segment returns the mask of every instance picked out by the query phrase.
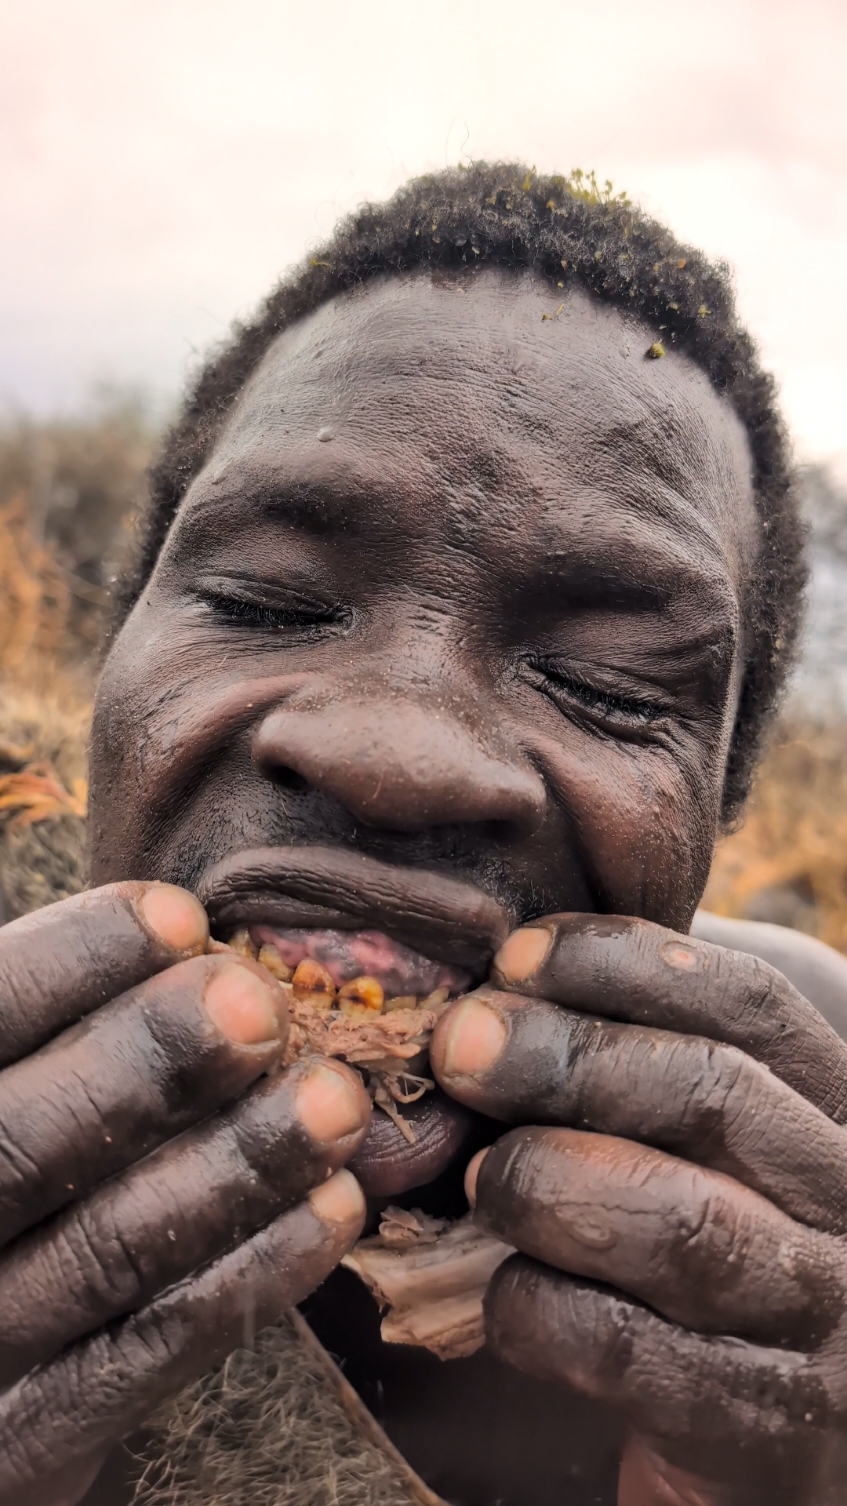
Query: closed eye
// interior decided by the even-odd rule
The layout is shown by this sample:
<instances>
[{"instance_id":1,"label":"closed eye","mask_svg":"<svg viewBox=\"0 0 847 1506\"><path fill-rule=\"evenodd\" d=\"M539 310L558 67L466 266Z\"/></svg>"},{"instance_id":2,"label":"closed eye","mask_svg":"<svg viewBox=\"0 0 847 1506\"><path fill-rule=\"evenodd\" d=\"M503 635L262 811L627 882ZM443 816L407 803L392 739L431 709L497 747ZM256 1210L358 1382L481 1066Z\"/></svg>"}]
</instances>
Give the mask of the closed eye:
<instances>
[{"instance_id":1,"label":"closed eye","mask_svg":"<svg viewBox=\"0 0 847 1506\"><path fill-rule=\"evenodd\" d=\"M559 665L535 662L533 678L538 686L562 711L576 710L587 713L592 721L623 729L646 729L665 720L669 710L666 700L653 693L637 693L627 688L592 683L580 675L569 673Z\"/></svg>"},{"instance_id":2,"label":"closed eye","mask_svg":"<svg viewBox=\"0 0 847 1506\"><path fill-rule=\"evenodd\" d=\"M557 688L582 706L611 717L619 717L645 724L658 720L665 711L648 701L610 693L569 677L557 677Z\"/></svg>"},{"instance_id":3,"label":"closed eye","mask_svg":"<svg viewBox=\"0 0 847 1506\"><path fill-rule=\"evenodd\" d=\"M307 600L292 594L288 601L271 601L246 594L242 595L207 587L200 590L199 596L218 621L244 627L256 627L275 632L290 632L301 633L324 626L346 625L350 614L339 606Z\"/></svg>"}]
</instances>

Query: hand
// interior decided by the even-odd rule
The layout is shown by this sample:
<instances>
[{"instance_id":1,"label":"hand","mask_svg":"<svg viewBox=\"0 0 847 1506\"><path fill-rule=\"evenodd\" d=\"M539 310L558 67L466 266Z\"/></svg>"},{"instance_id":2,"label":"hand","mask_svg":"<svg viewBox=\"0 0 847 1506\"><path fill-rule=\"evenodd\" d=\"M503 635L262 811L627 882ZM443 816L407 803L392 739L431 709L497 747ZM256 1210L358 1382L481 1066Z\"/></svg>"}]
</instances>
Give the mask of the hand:
<instances>
[{"instance_id":1,"label":"hand","mask_svg":"<svg viewBox=\"0 0 847 1506\"><path fill-rule=\"evenodd\" d=\"M618 1506L814 1506L847 1501L847 1063L847 1047L780 974L757 959L680 936L645 921L582 915L548 917L512 935L498 954L492 983L453 1005L438 1022L430 1051L441 1085L462 1103L517 1126L471 1163L468 1180L480 1223L521 1251L498 1270L486 1297L487 1342L502 1358L533 1374L568 1384L621 1410L632 1428L621 1466Z\"/></svg>"},{"instance_id":2,"label":"hand","mask_svg":"<svg viewBox=\"0 0 847 1506\"><path fill-rule=\"evenodd\" d=\"M338 1170L362 1142L371 1107L359 1075L316 1057L269 1077L285 1045L288 1025L282 990L262 967L224 955L202 955L209 935L205 914L193 896L171 886L136 883L112 886L48 908L0 929L0 1450L0 1506L68 1506L84 1494L110 1447L164 1399L220 1360L252 1329L263 1326L321 1282L359 1235L365 1201L351 1173Z\"/></svg>"}]
</instances>

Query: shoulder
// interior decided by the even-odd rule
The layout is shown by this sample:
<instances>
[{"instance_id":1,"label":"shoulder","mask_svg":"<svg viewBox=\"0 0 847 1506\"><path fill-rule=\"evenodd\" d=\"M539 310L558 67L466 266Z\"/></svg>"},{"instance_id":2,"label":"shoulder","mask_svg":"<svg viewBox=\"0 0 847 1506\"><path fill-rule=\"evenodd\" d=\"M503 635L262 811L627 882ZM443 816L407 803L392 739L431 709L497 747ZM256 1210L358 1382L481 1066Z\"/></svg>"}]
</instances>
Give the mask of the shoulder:
<instances>
[{"instance_id":1,"label":"shoulder","mask_svg":"<svg viewBox=\"0 0 847 1506\"><path fill-rule=\"evenodd\" d=\"M760 957L780 971L832 1026L843 1039L847 1041L847 958L827 945L803 933L775 924L731 919L700 910L695 915L690 934L705 941Z\"/></svg>"}]
</instances>

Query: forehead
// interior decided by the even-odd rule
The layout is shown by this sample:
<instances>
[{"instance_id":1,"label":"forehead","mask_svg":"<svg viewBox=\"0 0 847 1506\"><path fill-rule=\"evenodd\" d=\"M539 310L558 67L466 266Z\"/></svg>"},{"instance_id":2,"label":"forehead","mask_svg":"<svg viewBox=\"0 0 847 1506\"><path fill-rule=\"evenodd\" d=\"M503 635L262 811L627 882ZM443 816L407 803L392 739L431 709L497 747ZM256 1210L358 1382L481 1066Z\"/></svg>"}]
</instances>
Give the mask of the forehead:
<instances>
[{"instance_id":1,"label":"forehead","mask_svg":"<svg viewBox=\"0 0 847 1506\"><path fill-rule=\"evenodd\" d=\"M204 475L214 490L319 489L346 493L351 505L390 496L396 505L442 502L463 514L484 499L489 527L497 529L498 513L549 514L562 506L590 513L603 508L625 528L648 526L670 533L737 584L749 569L758 543L749 448L741 422L695 363L674 350L657 360L647 355L659 332L643 322L578 292L562 293L532 274L485 268L459 274L413 273L382 278L335 298L279 336L239 397Z\"/></svg>"}]
</instances>

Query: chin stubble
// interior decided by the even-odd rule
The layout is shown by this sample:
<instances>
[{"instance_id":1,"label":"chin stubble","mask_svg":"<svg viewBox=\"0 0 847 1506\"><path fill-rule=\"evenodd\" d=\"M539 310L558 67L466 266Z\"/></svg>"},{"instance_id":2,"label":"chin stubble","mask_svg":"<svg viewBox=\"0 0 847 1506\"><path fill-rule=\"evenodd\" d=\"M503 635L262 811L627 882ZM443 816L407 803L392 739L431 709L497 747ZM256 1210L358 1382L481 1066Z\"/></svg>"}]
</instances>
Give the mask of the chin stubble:
<instances>
[{"instance_id":1,"label":"chin stubble","mask_svg":"<svg viewBox=\"0 0 847 1506\"><path fill-rule=\"evenodd\" d=\"M303 1343L303 1320L287 1313L279 1323L259 1334L251 1346L236 1350L219 1369L212 1371L160 1408L147 1425L148 1438L140 1460L133 1506L301 1506L409 1506L410 1501L437 1501L398 1459L376 1445L328 1375L313 1341Z\"/></svg>"}]
</instances>

